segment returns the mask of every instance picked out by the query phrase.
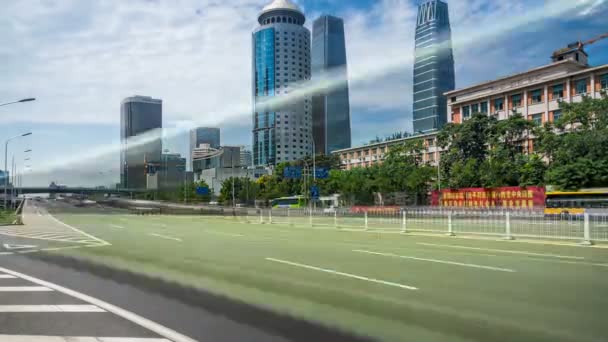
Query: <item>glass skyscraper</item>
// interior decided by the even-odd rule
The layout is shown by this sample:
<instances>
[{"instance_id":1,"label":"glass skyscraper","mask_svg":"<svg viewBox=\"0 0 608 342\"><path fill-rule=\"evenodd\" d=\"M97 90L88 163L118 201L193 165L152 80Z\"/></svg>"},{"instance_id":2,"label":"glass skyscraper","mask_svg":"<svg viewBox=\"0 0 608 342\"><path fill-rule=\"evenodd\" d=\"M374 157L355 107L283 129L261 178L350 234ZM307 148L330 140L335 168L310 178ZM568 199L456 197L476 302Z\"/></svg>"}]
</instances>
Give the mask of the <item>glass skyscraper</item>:
<instances>
[{"instance_id":1,"label":"glass skyscraper","mask_svg":"<svg viewBox=\"0 0 608 342\"><path fill-rule=\"evenodd\" d=\"M300 8L289 0L276 0L264 7L258 18L259 26L252 34L253 53L252 57L253 81L252 87L254 103L253 114L253 165L268 166L287 161L298 160L311 153L312 118L312 102L309 97L288 98L289 94L298 87L298 83L310 79L310 31L304 27L305 17Z\"/></svg>"},{"instance_id":2,"label":"glass skyscraper","mask_svg":"<svg viewBox=\"0 0 608 342\"><path fill-rule=\"evenodd\" d=\"M419 4L415 37L415 60L413 76L413 125L414 133L426 132L439 129L447 122L447 98L442 94L455 88L454 61L451 40L451 33L447 3L439 0L428 0Z\"/></svg>"},{"instance_id":3,"label":"glass skyscraper","mask_svg":"<svg viewBox=\"0 0 608 342\"><path fill-rule=\"evenodd\" d=\"M351 136L349 94L347 75L347 63L343 20L332 16L324 15L313 22L312 54L312 79L318 81L326 79L332 81L332 88L324 91L320 94L313 96L313 134L316 152L328 155L337 150L351 147Z\"/></svg>"},{"instance_id":4,"label":"glass skyscraper","mask_svg":"<svg viewBox=\"0 0 608 342\"><path fill-rule=\"evenodd\" d=\"M153 164L160 166L161 162L162 146L162 100L144 96L126 97L121 103L121 187L131 189L143 189L147 187L146 169L145 168L146 164ZM145 133L148 134L143 141L138 141L137 137Z\"/></svg>"}]
</instances>

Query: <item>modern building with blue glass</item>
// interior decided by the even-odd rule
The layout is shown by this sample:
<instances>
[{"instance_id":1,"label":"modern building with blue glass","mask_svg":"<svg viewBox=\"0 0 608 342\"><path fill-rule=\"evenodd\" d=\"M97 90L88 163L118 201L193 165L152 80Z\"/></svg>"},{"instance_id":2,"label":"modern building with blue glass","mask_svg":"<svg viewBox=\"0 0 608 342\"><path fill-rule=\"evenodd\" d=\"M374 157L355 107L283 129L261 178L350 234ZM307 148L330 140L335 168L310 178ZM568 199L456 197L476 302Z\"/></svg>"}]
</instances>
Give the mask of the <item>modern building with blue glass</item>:
<instances>
[{"instance_id":1,"label":"modern building with blue glass","mask_svg":"<svg viewBox=\"0 0 608 342\"><path fill-rule=\"evenodd\" d=\"M121 166L120 164L121 184L121 188L138 189L147 188L147 184L146 165L160 165L161 161L162 147L162 100L153 98L146 96L132 96L124 99L121 103ZM147 136L142 137L143 133Z\"/></svg>"},{"instance_id":2,"label":"modern building with blue glass","mask_svg":"<svg viewBox=\"0 0 608 342\"><path fill-rule=\"evenodd\" d=\"M447 99L444 93L453 90L455 86L454 62L451 39L451 30L447 3L440 0L427 0L419 4L415 37L415 60L413 76L413 125L414 133L428 132L439 129L447 122Z\"/></svg>"},{"instance_id":3,"label":"modern building with blue glass","mask_svg":"<svg viewBox=\"0 0 608 342\"><path fill-rule=\"evenodd\" d=\"M347 75L347 63L343 20L334 16L324 15L314 21L313 25L312 48L312 81L330 80L332 85L331 89L326 89L322 93L313 96L313 112L312 116L313 122L313 134L315 146L315 153L329 155L334 151L351 147L351 135L349 93Z\"/></svg>"},{"instance_id":4,"label":"modern building with blue glass","mask_svg":"<svg viewBox=\"0 0 608 342\"><path fill-rule=\"evenodd\" d=\"M304 27L305 17L301 9L289 0L275 0L270 4L264 7L258 18L260 26L253 31L252 38L253 53L252 57L253 125L253 163L257 166L271 166L283 162L301 159L312 152L312 102L310 97L291 98L290 94L297 88L299 83L310 79L310 31Z\"/></svg>"}]
</instances>

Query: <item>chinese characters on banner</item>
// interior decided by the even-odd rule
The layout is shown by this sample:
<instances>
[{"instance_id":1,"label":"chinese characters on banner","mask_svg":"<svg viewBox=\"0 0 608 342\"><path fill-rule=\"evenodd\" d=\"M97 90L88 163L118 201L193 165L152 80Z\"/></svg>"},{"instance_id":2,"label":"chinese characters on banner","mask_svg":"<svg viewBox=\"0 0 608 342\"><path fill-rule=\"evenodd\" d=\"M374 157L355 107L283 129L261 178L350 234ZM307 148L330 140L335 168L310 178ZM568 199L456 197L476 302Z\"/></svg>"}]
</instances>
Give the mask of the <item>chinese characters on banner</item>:
<instances>
[{"instance_id":1,"label":"chinese characters on banner","mask_svg":"<svg viewBox=\"0 0 608 342\"><path fill-rule=\"evenodd\" d=\"M498 207L509 208L527 208L544 207L545 203L545 191L544 187L502 187L498 188L467 188L455 190L450 189L432 192L432 206L455 207L484 208L494 208Z\"/></svg>"}]
</instances>

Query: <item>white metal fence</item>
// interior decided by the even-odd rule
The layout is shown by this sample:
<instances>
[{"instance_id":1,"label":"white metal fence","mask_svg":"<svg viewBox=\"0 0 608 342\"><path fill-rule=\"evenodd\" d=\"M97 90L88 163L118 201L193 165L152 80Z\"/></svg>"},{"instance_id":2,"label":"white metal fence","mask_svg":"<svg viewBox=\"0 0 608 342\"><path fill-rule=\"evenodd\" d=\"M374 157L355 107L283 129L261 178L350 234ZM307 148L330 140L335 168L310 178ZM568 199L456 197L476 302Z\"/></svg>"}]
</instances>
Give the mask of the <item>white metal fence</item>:
<instances>
[{"instance_id":1,"label":"white metal fence","mask_svg":"<svg viewBox=\"0 0 608 342\"><path fill-rule=\"evenodd\" d=\"M348 210L272 209L254 209L239 208L224 210L224 216L231 216L238 221L271 224L279 224L318 227L332 227L338 229L349 229L407 233L414 232L442 233L451 235L468 234L499 236L507 239L520 238L552 239L581 241L586 244L595 241L608 241L608 214L587 214L579 216L546 216L542 210L536 210L464 209L426 208L408 208L397 211L383 212L352 212Z\"/></svg>"}]
</instances>

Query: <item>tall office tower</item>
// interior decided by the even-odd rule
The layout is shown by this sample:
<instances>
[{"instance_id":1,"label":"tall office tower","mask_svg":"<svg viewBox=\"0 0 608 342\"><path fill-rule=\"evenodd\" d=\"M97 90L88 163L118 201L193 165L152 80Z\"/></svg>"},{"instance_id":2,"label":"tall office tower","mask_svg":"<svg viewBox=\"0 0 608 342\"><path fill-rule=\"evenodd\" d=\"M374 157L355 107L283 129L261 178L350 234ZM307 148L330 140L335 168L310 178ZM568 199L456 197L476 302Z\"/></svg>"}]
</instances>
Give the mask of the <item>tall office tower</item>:
<instances>
[{"instance_id":1,"label":"tall office tower","mask_svg":"<svg viewBox=\"0 0 608 342\"><path fill-rule=\"evenodd\" d=\"M351 147L351 136L349 94L347 75L347 63L343 20L332 16L324 15L313 22L312 51L312 81L330 81L332 86L321 93L313 96L313 115L313 134L315 146L315 153L320 153L328 155L337 150Z\"/></svg>"},{"instance_id":2,"label":"tall office tower","mask_svg":"<svg viewBox=\"0 0 608 342\"><path fill-rule=\"evenodd\" d=\"M147 175L146 164L156 166L160 166L161 162L162 146L162 100L144 96L132 96L124 99L121 104L121 188L142 189L147 188Z\"/></svg>"},{"instance_id":3,"label":"tall office tower","mask_svg":"<svg viewBox=\"0 0 608 342\"><path fill-rule=\"evenodd\" d=\"M413 123L414 133L426 132L440 129L447 121L447 98L442 94L455 88L454 62L451 40L451 33L447 3L440 0L426 0L419 5L415 38L415 56L413 90L414 94L413 101Z\"/></svg>"},{"instance_id":4,"label":"tall office tower","mask_svg":"<svg viewBox=\"0 0 608 342\"><path fill-rule=\"evenodd\" d=\"M312 153L312 104L309 96L290 97L297 88L299 83L310 79L310 31L304 27L305 17L300 8L289 0L275 0L270 4L264 7L258 18L260 26L253 31L252 38L253 52L252 56L253 78L252 88L253 94L253 153L254 165L265 166L300 159Z\"/></svg>"}]
</instances>

